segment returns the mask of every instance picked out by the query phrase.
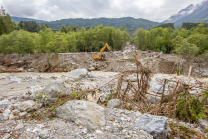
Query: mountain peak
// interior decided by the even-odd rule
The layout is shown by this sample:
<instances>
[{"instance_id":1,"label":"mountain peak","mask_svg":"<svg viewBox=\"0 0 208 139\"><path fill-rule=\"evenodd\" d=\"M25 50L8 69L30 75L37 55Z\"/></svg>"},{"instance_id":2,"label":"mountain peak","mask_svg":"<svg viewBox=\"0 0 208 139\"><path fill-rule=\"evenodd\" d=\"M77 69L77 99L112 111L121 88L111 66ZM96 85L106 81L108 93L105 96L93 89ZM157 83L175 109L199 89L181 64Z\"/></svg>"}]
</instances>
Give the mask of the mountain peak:
<instances>
[{"instance_id":1,"label":"mountain peak","mask_svg":"<svg viewBox=\"0 0 208 139\"><path fill-rule=\"evenodd\" d=\"M193 20L193 18L189 17L189 15L193 15L195 19L194 18L195 21L198 18L202 18L202 15L196 16L196 14L198 14L204 11L205 12L208 7L208 0L206 0L202 1L203 2L197 4L197 5L190 4L189 6L184 9L180 10L177 14L172 15L170 18L163 22L164 23L174 23L179 21L182 22L181 24L184 22L191 22L189 21ZM204 18L208 17L208 14L204 13L206 14L203 14L203 18ZM181 19L186 18L186 20L182 21L179 20L183 20Z\"/></svg>"}]
</instances>

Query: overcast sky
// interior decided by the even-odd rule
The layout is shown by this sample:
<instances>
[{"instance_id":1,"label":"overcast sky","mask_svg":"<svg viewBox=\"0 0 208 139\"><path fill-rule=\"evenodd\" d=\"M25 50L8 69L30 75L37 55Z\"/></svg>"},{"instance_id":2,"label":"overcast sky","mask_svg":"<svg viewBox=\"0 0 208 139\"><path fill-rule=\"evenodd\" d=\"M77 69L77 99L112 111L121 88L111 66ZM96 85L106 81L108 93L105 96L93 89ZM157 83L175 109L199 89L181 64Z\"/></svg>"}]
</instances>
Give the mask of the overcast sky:
<instances>
[{"instance_id":1,"label":"overcast sky","mask_svg":"<svg viewBox=\"0 0 208 139\"><path fill-rule=\"evenodd\" d=\"M0 5L3 6L7 13L13 16L31 18L48 21L52 21L57 20L71 18L97 18L101 17L114 18L127 17L142 18L147 19L152 21L161 22L167 19L172 15L178 13L181 9L185 8L191 4L195 5L202 2L204 0L0 0Z\"/></svg>"}]
</instances>

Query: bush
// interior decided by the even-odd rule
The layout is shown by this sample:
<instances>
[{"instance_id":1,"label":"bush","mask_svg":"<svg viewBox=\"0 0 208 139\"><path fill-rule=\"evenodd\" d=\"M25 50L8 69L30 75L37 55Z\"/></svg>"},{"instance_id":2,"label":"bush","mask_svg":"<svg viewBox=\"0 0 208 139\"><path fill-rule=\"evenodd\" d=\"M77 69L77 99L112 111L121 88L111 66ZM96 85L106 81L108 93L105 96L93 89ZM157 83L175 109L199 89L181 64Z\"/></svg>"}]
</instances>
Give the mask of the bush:
<instances>
[{"instance_id":1,"label":"bush","mask_svg":"<svg viewBox=\"0 0 208 139\"><path fill-rule=\"evenodd\" d=\"M186 39L184 40L179 44L178 43L178 47L172 52L174 52L179 55L181 55L185 58L189 58L194 57L197 53L198 55L199 48L194 44L192 44L188 43Z\"/></svg>"},{"instance_id":2,"label":"bush","mask_svg":"<svg viewBox=\"0 0 208 139\"><path fill-rule=\"evenodd\" d=\"M204 106L204 105L207 100L208 96L208 92L206 91L204 92L203 93L202 98L199 99L199 96L197 99L195 96L187 95L186 93L182 94L179 95L179 99L177 103L177 107L175 112L175 116L181 120L190 121L196 121L201 118L205 118L207 117L205 113L206 112Z\"/></svg>"}]
</instances>

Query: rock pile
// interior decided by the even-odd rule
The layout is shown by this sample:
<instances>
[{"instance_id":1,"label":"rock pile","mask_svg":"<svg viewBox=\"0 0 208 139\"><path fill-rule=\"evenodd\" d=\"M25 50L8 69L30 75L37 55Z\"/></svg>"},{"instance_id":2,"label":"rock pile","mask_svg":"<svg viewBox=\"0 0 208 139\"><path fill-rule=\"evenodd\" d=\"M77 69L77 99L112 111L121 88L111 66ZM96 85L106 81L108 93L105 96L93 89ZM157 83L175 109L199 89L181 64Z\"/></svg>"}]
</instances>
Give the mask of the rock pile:
<instances>
[{"instance_id":1,"label":"rock pile","mask_svg":"<svg viewBox=\"0 0 208 139\"><path fill-rule=\"evenodd\" d=\"M149 139L156 138L162 139L167 137L168 128L167 117L155 116L147 114L142 114L138 111L132 111L121 109L121 101L118 99L112 99L108 101L107 106L97 104L98 98L100 101L106 102L104 93L110 95L112 87L107 86L99 89L100 94L95 94L99 92L90 93L91 95L82 100L71 100L66 102L65 104L56 106L54 113L55 117L51 120L46 118L36 120L33 113L40 114L42 109L44 109L44 103L47 102L50 104L61 96L67 95L71 94L69 86L75 84L75 81L69 83L65 83L54 78L54 80L44 87L37 85L28 88L28 92L20 96L12 96L6 99L3 96L0 102L0 120L2 124L0 124L0 138L66 138L117 138L121 139L132 138L136 139L141 138L141 139L145 138ZM107 76L99 76L92 72L93 75L88 76L84 74L75 73L82 76L76 77L75 80L79 79L79 84L86 92L92 90L113 78L115 74ZM207 127L206 122L202 119L198 122L205 127ZM29 116L31 120L25 121ZM159 83L153 83L159 85ZM192 125L188 125L193 128ZM73 70L70 74L74 72ZM157 80L152 81L157 82ZM154 86L156 88L160 88L155 86Z\"/></svg>"}]
</instances>

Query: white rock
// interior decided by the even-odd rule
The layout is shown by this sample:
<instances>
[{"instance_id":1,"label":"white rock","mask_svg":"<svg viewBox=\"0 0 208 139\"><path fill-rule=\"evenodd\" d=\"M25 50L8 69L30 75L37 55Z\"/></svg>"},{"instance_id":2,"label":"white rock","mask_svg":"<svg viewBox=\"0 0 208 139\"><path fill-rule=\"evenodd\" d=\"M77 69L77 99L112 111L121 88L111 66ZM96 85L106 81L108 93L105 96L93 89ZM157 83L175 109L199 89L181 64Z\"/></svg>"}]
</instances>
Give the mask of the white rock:
<instances>
[{"instance_id":1,"label":"white rock","mask_svg":"<svg viewBox=\"0 0 208 139\"><path fill-rule=\"evenodd\" d=\"M53 81L46 86L43 90L42 93L39 94L39 98L43 100L44 101L53 101L55 100L60 96L64 94L68 94L69 93L65 86L63 81L60 81L56 80L58 81Z\"/></svg>"},{"instance_id":2,"label":"white rock","mask_svg":"<svg viewBox=\"0 0 208 139\"><path fill-rule=\"evenodd\" d=\"M46 130L42 130L39 134L38 137L43 138L41 139L46 139L50 137L48 130L44 129Z\"/></svg>"},{"instance_id":3,"label":"white rock","mask_svg":"<svg viewBox=\"0 0 208 139\"><path fill-rule=\"evenodd\" d=\"M84 101L82 100L72 100L74 101L69 101L64 104L65 105L59 106L56 110L56 116L58 117L66 120L75 122L76 124L85 126L87 129L91 130L95 130L105 125L105 119L104 108L96 104L96 103Z\"/></svg>"},{"instance_id":4,"label":"white rock","mask_svg":"<svg viewBox=\"0 0 208 139\"><path fill-rule=\"evenodd\" d=\"M89 72L85 69L74 69L76 70L72 70L72 71L67 73L66 76L67 77L69 78L69 81L73 81L71 82L79 80L85 77L86 77L86 76L88 73Z\"/></svg>"},{"instance_id":5,"label":"white rock","mask_svg":"<svg viewBox=\"0 0 208 139\"><path fill-rule=\"evenodd\" d=\"M18 114L20 115L18 116L22 117L26 115L28 113L26 112L22 112Z\"/></svg>"},{"instance_id":6,"label":"white rock","mask_svg":"<svg viewBox=\"0 0 208 139\"><path fill-rule=\"evenodd\" d=\"M87 95L87 99L88 101L97 103L100 97L100 95L97 91L94 95L90 93L90 94Z\"/></svg>"},{"instance_id":7,"label":"white rock","mask_svg":"<svg viewBox=\"0 0 208 139\"><path fill-rule=\"evenodd\" d=\"M121 103L119 99L111 99L107 104L108 107L119 108L121 107Z\"/></svg>"},{"instance_id":8,"label":"white rock","mask_svg":"<svg viewBox=\"0 0 208 139\"><path fill-rule=\"evenodd\" d=\"M8 109L6 109L3 113L3 118L4 120L8 120L11 113L12 112Z\"/></svg>"},{"instance_id":9,"label":"white rock","mask_svg":"<svg viewBox=\"0 0 208 139\"><path fill-rule=\"evenodd\" d=\"M9 105L13 104L13 103L6 99L1 101L0 102L0 110L2 108L6 109Z\"/></svg>"},{"instance_id":10,"label":"white rock","mask_svg":"<svg viewBox=\"0 0 208 139\"><path fill-rule=\"evenodd\" d=\"M14 130L18 130L24 128L24 124L22 123L18 124L14 129Z\"/></svg>"},{"instance_id":11,"label":"white rock","mask_svg":"<svg viewBox=\"0 0 208 139\"><path fill-rule=\"evenodd\" d=\"M102 134L104 133L100 130L99 130L94 131L98 134Z\"/></svg>"},{"instance_id":12,"label":"white rock","mask_svg":"<svg viewBox=\"0 0 208 139\"><path fill-rule=\"evenodd\" d=\"M10 134L9 133L5 133L3 138L1 139L9 139L10 138Z\"/></svg>"},{"instance_id":13,"label":"white rock","mask_svg":"<svg viewBox=\"0 0 208 139\"><path fill-rule=\"evenodd\" d=\"M37 106L35 102L31 100L27 100L27 101L22 102L18 107L19 110L23 112L24 111L25 111L29 112L34 110L37 109Z\"/></svg>"}]
</instances>

